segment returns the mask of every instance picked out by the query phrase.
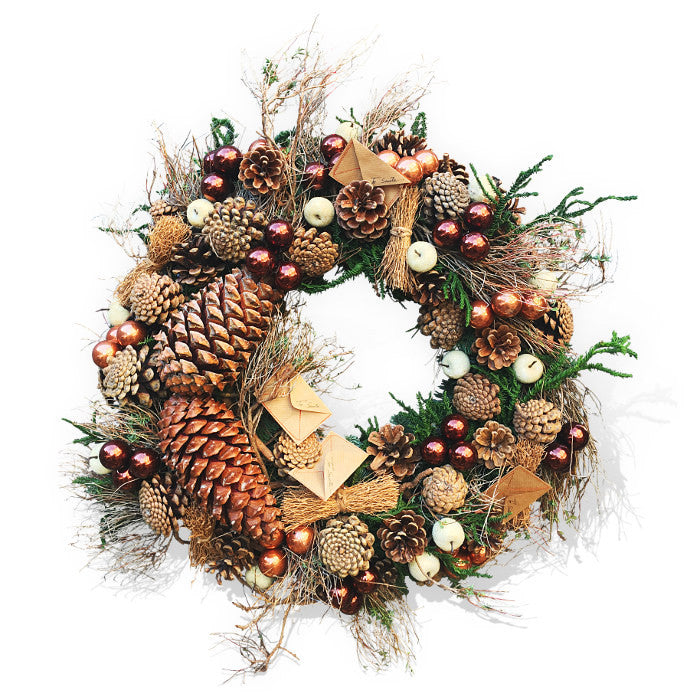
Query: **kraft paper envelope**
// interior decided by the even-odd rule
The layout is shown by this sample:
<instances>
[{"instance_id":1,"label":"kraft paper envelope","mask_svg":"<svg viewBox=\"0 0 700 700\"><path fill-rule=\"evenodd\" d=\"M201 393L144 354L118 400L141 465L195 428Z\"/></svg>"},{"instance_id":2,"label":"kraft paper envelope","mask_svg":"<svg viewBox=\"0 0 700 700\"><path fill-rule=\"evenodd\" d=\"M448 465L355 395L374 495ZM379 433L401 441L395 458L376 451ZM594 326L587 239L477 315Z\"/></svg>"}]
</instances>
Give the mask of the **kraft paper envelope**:
<instances>
[{"instance_id":1,"label":"kraft paper envelope","mask_svg":"<svg viewBox=\"0 0 700 700\"><path fill-rule=\"evenodd\" d=\"M289 472L291 476L323 500L327 500L342 486L346 479L356 471L369 455L364 451L334 432L330 432L321 445L321 456L319 462L311 469L294 469Z\"/></svg>"},{"instance_id":2,"label":"kraft paper envelope","mask_svg":"<svg viewBox=\"0 0 700 700\"><path fill-rule=\"evenodd\" d=\"M511 514L503 521L506 522L516 515L529 508L531 504L539 498L551 488L549 484L542 480L530 471L522 467L516 467L505 475L485 492L484 495L495 500L503 500L503 512Z\"/></svg>"},{"instance_id":3,"label":"kraft paper envelope","mask_svg":"<svg viewBox=\"0 0 700 700\"><path fill-rule=\"evenodd\" d=\"M345 186L355 180L367 180L374 186L380 186L384 191L387 208L391 207L398 197L401 185L410 184L409 180L392 167L383 161L374 153L354 138L345 148L338 161L330 172L331 177Z\"/></svg>"},{"instance_id":4,"label":"kraft paper envelope","mask_svg":"<svg viewBox=\"0 0 700 700\"><path fill-rule=\"evenodd\" d=\"M290 437L299 443L310 435L325 421L331 416L331 412L301 376L297 375L287 385L286 390L282 390L282 395L267 401L263 401L263 405Z\"/></svg>"}]
</instances>

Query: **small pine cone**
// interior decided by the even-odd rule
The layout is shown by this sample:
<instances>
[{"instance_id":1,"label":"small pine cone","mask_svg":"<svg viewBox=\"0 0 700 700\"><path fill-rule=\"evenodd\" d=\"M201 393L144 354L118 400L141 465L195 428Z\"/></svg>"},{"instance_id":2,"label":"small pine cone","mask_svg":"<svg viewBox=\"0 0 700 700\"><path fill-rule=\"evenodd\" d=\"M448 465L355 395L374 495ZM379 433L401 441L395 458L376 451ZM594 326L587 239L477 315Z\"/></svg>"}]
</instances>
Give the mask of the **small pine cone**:
<instances>
[{"instance_id":1,"label":"small pine cone","mask_svg":"<svg viewBox=\"0 0 700 700\"><path fill-rule=\"evenodd\" d=\"M373 561L371 565L377 575L377 580L380 585L384 585L388 587L392 587L396 585L398 578L398 573L394 563L387 559L382 558Z\"/></svg>"},{"instance_id":2,"label":"small pine cone","mask_svg":"<svg viewBox=\"0 0 700 700\"><path fill-rule=\"evenodd\" d=\"M486 364L491 370L496 371L512 365L520 352L521 346L520 340L515 330L506 324L496 324L495 328L485 327L476 339L471 350L476 353L476 359L479 364Z\"/></svg>"},{"instance_id":3,"label":"small pine cone","mask_svg":"<svg viewBox=\"0 0 700 700\"><path fill-rule=\"evenodd\" d=\"M542 317L533 321L534 327L548 340L553 343L561 345L568 344L571 340L574 330L573 315L570 307L566 301L560 299L556 303L556 308L548 310Z\"/></svg>"},{"instance_id":4,"label":"small pine cone","mask_svg":"<svg viewBox=\"0 0 700 700\"><path fill-rule=\"evenodd\" d=\"M371 432L368 439L369 443L366 451L375 457L370 464L370 468L377 473L391 473L399 479L403 479L412 475L415 471L416 465L420 458L418 450L413 444L415 437L412 433L404 433L404 426L387 424L383 426L377 431Z\"/></svg>"},{"instance_id":5,"label":"small pine cone","mask_svg":"<svg viewBox=\"0 0 700 700\"><path fill-rule=\"evenodd\" d=\"M418 322L421 334L431 336L431 347L437 349L451 350L464 334L466 319L465 312L453 303L446 302L437 307L432 307L425 306L421 307Z\"/></svg>"},{"instance_id":6,"label":"small pine cone","mask_svg":"<svg viewBox=\"0 0 700 700\"><path fill-rule=\"evenodd\" d=\"M354 515L336 517L327 521L325 528L320 532L318 538L320 555L323 565L329 572L334 573L340 577L355 576L368 569L370 560L374 554L374 537L368 530L367 525Z\"/></svg>"},{"instance_id":7,"label":"small pine cone","mask_svg":"<svg viewBox=\"0 0 700 700\"><path fill-rule=\"evenodd\" d=\"M280 150L265 144L246 153L243 157L240 164L239 179L247 190L260 194L266 194L271 191L275 191L279 189L285 180L284 165L284 155Z\"/></svg>"},{"instance_id":8,"label":"small pine cone","mask_svg":"<svg viewBox=\"0 0 700 700\"><path fill-rule=\"evenodd\" d=\"M140 406L151 407L155 398L165 398L165 393L161 386L159 377L156 371L157 354L149 345L144 345L137 349L132 346L128 346L116 353L113 357L109 358L107 366L100 371L99 387L105 398L109 401L113 401L120 405L125 405L134 399Z\"/></svg>"},{"instance_id":9,"label":"small pine cone","mask_svg":"<svg viewBox=\"0 0 700 700\"><path fill-rule=\"evenodd\" d=\"M550 402L543 399L533 399L523 404L517 403L515 409L513 420L513 426L518 436L543 444L550 444L562 429L562 412Z\"/></svg>"},{"instance_id":10,"label":"small pine cone","mask_svg":"<svg viewBox=\"0 0 700 700\"><path fill-rule=\"evenodd\" d=\"M444 154L443 158L440 163L438 168L438 172L441 173L449 172L459 181L468 186L469 182L469 174L467 168L450 157L449 154Z\"/></svg>"},{"instance_id":11,"label":"small pine cone","mask_svg":"<svg viewBox=\"0 0 700 700\"><path fill-rule=\"evenodd\" d=\"M298 264L302 271L311 277L320 276L329 271L335 264L339 255L339 249L337 244L333 243L331 236L327 231L319 232L314 227L307 230L301 228L297 230L289 254L292 261Z\"/></svg>"},{"instance_id":12,"label":"small pine cone","mask_svg":"<svg viewBox=\"0 0 700 700\"><path fill-rule=\"evenodd\" d=\"M501 411L501 405L499 395L500 387L481 375L473 373L469 373L458 380L454 390L453 399L453 406L459 413L472 420L486 420L497 416Z\"/></svg>"},{"instance_id":13,"label":"small pine cone","mask_svg":"<svg viewBox=\"0 0 700 700\"><path fill-rule=\"evenodd\" d=\"M290 437L286 433L282 433L274 447L273 452L275 463L278 469L279 474L285 476L293 469L310 469L319 461L321 454L321 443L317 435L313 433L300 443L298 444Z\"/></svg>"},{"instance_id":14,"label":"small pine cone","mask_svg":"<svg viewBox=\"0 0 700 700\"><path fill-rule=\"evenodd\" d=\"M245 570L251 567L255 560L255 553L251 542L241 535L237 535L230 531L217 526L209 545L208 555L204 562L205 573L215 574L217 582L221 585L224 580L229 581L234 580L241 576Z\"/></svg>"},{"instance_id":15,"label":"small pine cone","mask_svg":"<svg viewBox=\"0 0 700 700\"><path fill-rule=\"evenodd\" d=\"M410 510L404 510L396 515L385 519L377 534L382 548L388 558L397 563L407 564L425 551L427 544L427 534L424 528L425 520L422 516Z\"/></svg>"},{"instance_id":16,"label":"small pine cone","mask_svg":"<svg viewBox=\"0 0 700 700\"><path fill-rule=\"evenodd\" d=\"M458 509L464 504L468 489L466 482L462 475L450 466L436 467L430 475L423 480L422 495L426 505L435 513L443 515Z\"/></svg>"},{"instance_id":17,"label":"small pine cone","mask_svg":"<svg viewBox=\"0 0 700 700\"><path fill-rule=\"evenodd\" d=\"M448 172L437 172L425 179L424 186L424 212L431 221L438 221L446 219L458 219L465 211L470 201L467 186L454 175Z\"/></svg>"},{"instance_id":18,"label":"small pine cone","mask_svg":"<svg viewBox=\"0 0 700 700\"><path fill-rule=\"evenodd\" d=\"M173 203L168 202L162 199L159 199L152 203L149 209L149 212L152 218L155 219L160 216L169 215L174 214L182 210L183 207Z\"/></svg>"},{"instance_id":19,"label":"small pine cone","mask_svg":"<svg viewBox=\"0 0 700 700\"><path fill-rule=\"evenodd\" d=\"M199 289L223 274L226 268L225 263L216 256L204 235L200 234L195 236L190 240L182 242L173 247L171 254L171 275L178 283Z\"/></svg>"},{"instance_id":20,"label":"small pine cone","mask_svg":"<svg viewBox=\"0 0 700 700\"><path fill-rule=\"evenodd\" d=\"M251 247L251 243L259 241L263 238L265 228L268 222L264 214L258 210L255 203L239 197L229 198L214 204L214 209L205 220L202 231L211 248L220 259L233 263L238 262L244 258Z\"/></svg>"},{"instance_id":21,"label":"small pine cone","mask_svg":"<svg viewBox=\"0 0 700 700\"><path fill-rule=\"evenodd\" d=\"M164 323L172 311L178 308L184 302L184 296L181 292L180 284L172 280L169 276L156 273L142 273L135 281L130 296L130 307L135 319L151 325Z\"/></svg>"},{"instance_id":22,"label":"small pine cone","mask_svg":"<svg viewBox=\"0 0 700 700\"><path fill-rule=\"evenodd\" d=\"M387 207L385 203L385 193L381 187L373 187L370 182L363 180L356 180L341 189L336 199L335 206L339 224L352 238L373 240L382 236L388 226Z\"/></svg>"},{"instance_id":23,"label":"small pine cone","mask_svg":"<svg viewBox=\"0 0 700 700\"><path fill-rule=\"evenodd\" d=\"M374 142L373 149L375 153L387 150L395 151L401 157L413 156L417 152L426 149L427 145L426 139L416 135L410 134L405 134L404 129L397 132L391 130L385 134Z\"/></svg>"},{"instance_id":24,"label":"small pine cone","mask_svg":"<svg viewBox=\"0 0 700 700\"><path fill-rule=\"evenodd\" d=\"M476 447L478 456L485 464L487 468L492 469L504 467L507 459L514 451L515 439L511 431L508 427L490 419L483 427L476 430L474 437L474 443Z\"/></svg>"},{"instance_id":25,"label":"small pine cone","mask_svg":"<svg viewBox=\"0 0 700 700\"><path fill-rule=\"evenodd\" d=\"M444 303L446 299L443 289L446 282L446 276L434 269L427 272L416 275L417 286L413 295L413 300L422 306L431 307L437 307Z\"/></svg>"},{"instance_id":26,"label":"small pine cone","mask_svg":"<svg viewBox=\"0 0 700 700\"><path fill-rule=\"evenodd\" d=\"M156 534L168 536L173 532L177 533L179 529L179 522L189 504L189 498L170 473L166 473L162 475L155 475L148 481L143 481L139 492L139 503L141 514L144 520Z\"/></svg>"}]
</instances>

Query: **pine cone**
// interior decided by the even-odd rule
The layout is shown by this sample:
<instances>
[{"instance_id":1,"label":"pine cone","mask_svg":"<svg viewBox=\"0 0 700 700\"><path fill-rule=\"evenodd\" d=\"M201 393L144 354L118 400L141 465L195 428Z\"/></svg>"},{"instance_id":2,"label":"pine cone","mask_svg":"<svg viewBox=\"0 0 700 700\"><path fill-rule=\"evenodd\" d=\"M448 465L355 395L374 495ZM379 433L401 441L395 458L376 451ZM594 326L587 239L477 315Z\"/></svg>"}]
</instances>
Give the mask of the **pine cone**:
<instances>
[{"instance_id":1,"label":"pine cone","mask_svg":"<svg viewBox=\"0 0 700 700\"><path fill-rule=\"evenodd\" d=\"M384 558L371 561L371 565L377 575L377 581L380 585L384 585L388 587L393 587L396 585L398 578L397 570L393 562Z\"/></svg>"},{"instance_id":2,"label":"pine cone","mask_svg":"<svg viewBox=\"0 0 700 700\"><path fill-rule=\"evenodd\" d=\"M469 373L457 381L454 389L453 400L453 406L457 412L472 420L486 420L501 414L501 405L499 396L500 387L481 375L473 373Z\"/></svg>"},{"instance_id":3,"label":"pine cone","mask_svg":"<svg viewBox=\"0 0 700 700\"><path fill-rule=\"evenodd\" d=\"M224 404L213 399L196 398L190 401L184 397L174 396L165 403L158 425L161 450L166 466L176 473L180 485L218 521L228 525L236 533L243 533L255 541L282 528L280 513L241 421Z\"/></svg>"},{"instance_id":4,"label":"pine cone","mask_svg":"<svg viewBox=\"0 0 700 700\"><path fill-rule=\"evenodd\" d=\"M422 306L431 307L437 307L444 303L446 299L443 289L446 282L446 276L434 269L427 272L416 275L417 286L413 296L413 300Z\"/></svg>"},{"instance_id":5,"label":"pine cone","mask_svg":"<svg viewBox=\"0 0 700 700\"><path fill-rule=\"evenodd\" d=\"M230 531L217 526L209 545L208 555L204 562L205 573L215 574L217 582L221 585L224 580L229 581L234 580L241 576L245 570L252 566L256 558L251 542L246 538L240 535L236 535Z\"/></svg>"},{"instance_id":6,"label":"pine cone","mask_svg":"<svg viewBox=\"0 0 700 700\"><path fill-rule=\"evenodd\" d=\"M290 437L286 433L282 433L274 447L273 452L276 466L280 475L284 476L288 475L291 470L296 468L303 469L310 469L319 461L321 454L321 443L317 435L313 433L300 443L298 444Z\"/></svg>"},{"instance_id":7,"label":"pine cone","mask_svg":"<svg viewBox=\"0 0 700 700\"><path fill-rule=\"evenodd\" d=\"M341 189L336 199L335 206L339 225L347 232L350 237L358 239L377 239L383 235L388 225L388 221L384 190L380 187L374 187L367 181L357 179Z\"/></svg>"},{"instance_id":8,"label":"pine cone","mask_svg":"<svg viewBox=\"0 0 700 700\"><path fill-rule=\"evenodd\" d=\"M171 253L171 275L180 284L197 288L201 288L216 278L222 276L226 268L225 263L215 255L204 235L199 234L190 239L174 246Z\"/></svg>"},{"instance_id":9,"label":"pine cone","mask_svg":"<svg viewBox=\"0 0 700 700\"><path fill-rule=\"evenodd\" d=\"M553 442L562 427L562 415L560 410L551 403L543 399L534 399L522 404L516 403L513 421L513 427L519 437L545 444Z\"/></svg>"},{"instance_id":10,"label":"pine cone","mask_svg":"<svg viewBox=\"0 0 700 700\"><path fill-rule=\"evenodd\" d=\"M437 349L452 350L464 333L466 322L465 312L453 303L445 302L437 307L421 306L418 322L421 334L431 336L431 347Z\"/></svg>"},{"instance_id":11,"label":"pine cone","mask_svg":"<svg viewBox=\"0 0 700 700\"><path fill-rule=\"evenodd\" d=\"M152 203L149 209L149 212L152 218L155 219L160 216L175 214L183 209L182 206L160 199Z\"/></svg>"},{"instance_id":12,"label":"pine cone","mask_svg":"<svg viewBox=\"0 0 700 700\"><path fill-rule=\"evenodd\" d=\"M267 194L270 190L275 191L279 189L285 180L284 165L284 155L279 149L264 145L246 153L241 160L239 175L239 179L247 190L261 194Z\"/></svg>"},{"instance_id":13,"label":"pine cone","mask_svg":"<svg viewBox=\"0 0 700 700\"><path fill-rule=\"evenodd\" d=\"M221 202L214 203L214 209L206 218L201 232L206 238L211 248L220 259L234 263L244 259L251 246L251 242L262 240L268 222L264 214L258 210L254 202L245 200L241 197L229 198Z\"/></svg>"},{"instance_id":14,"label":"pine cone","mask_svg":"<svg viewBox=\"0 0 700 700\"><path fill-rule=\"evenodd\" d=\"M514 362L520 352L521 347L520 340L515 330L506 324L496 324L495 328L484 328L476 339L471 350L476 353L476 359L479 364L486 364L491 370L496 371L509 366Z\"/></svg>"},{"instance_id":15,"label":"pine cone","mask_svg":"<svg viewBox=\"0 0 700 700\"><path fill-rule=\"evenodd\" d=\"M375 457L370 464L370 468L377 473L391 473L399 479L405 478L415 473L416 465L420 458L418 449L411 444L416 439L412 433L404 433L404 426L387 424L383 426L377 431L370 432L369 439L369 444L366 451Z\"/></svg>"},{"instance_id":16,"label":"pine cone","mask_svg":"<svg viewBox=\"0 0 700 700\"><path fill-rule=\"evenodd\" d=\"M369 562L374 554L373 545L374 537L368 530L367 525L354 515L350 515L328 520L325 527L318 535L320 556L324 566L329 572L334 573L341 577L355 576L369 568Z\"/></svg>"},{"instance_id":17,"label":"pine cone","mask_svg":"<svg viewBox=\"0 0 700 700\"><path fill-rule=\"evenodd\" d=\"M377 534L381 546L388 558L397 563L407 564L425 551L427 544L427 534L424 528L425 518L411 510L404 510L396 515L385 519Z\"/></svg>"},{"instance_id":18,"label":"pine cone","mask_svg":"<svg viewBox=\"0 0 700 700\"><path fill-rule=\"evenodd\" d=\"M567 302L561 299L556 302L556 308L548 310L542 317L533 321L534 327L547 339L551 342L556 344L563 345L568 344L571 340L574 331L573 316L571 309Z\"/></svg>"},{"instance_id":19,"label":"pine cone","mask_svg":"<svg viewBox=\"0 0 700 700\"><path fill-rule=\"evenodd\" d=\"M515 439L511 431L508 427L490 419L483 427L476 430L474 437L474 445L476 446L478 457L483 460L487 468L491 469L500 468L504 466L508 457L514 451Z\"/></svg>"},{"instance_id":20,"label":"pine cone","mask_svg":"<svg viewBox=\"0 0 700 700\"><path fill-rule=\"evenodd\" d=\"M236 268L232 273L211 283L172 314L164 330L156 335L160 377L171 392L192 396L212 394L216 390L223 390L235 381L257 347L267 334L274 309L272 288L262 282L257 283Z\"/></svg>"},{"instance_id":21,"label":"pine cone","mask_svg":"<svg viewBox=\"0 0 700 700\"><path fill-rule=\"evenodd\" d=\"M132 346L128 346L116 353L113 357L109 358L107 366L100 371L99 387L105 398L109 401L113 401L120 405L124 405L135 399L138 404L145 407L152 407L154 397L162 399L167 395L161 387L160 380L156 371L157 353L148 345L144 345L137 349Z\"/></svg>"},{"instance_id":22,"label":"pine cone","mask_svg":"<svg viewBox=\"0 0 700 700\"><path fill-rule=\"evenodd\" d=\"M333 243L330 233L324 231L319 233L315 227L305 230L300 227L297 231L288 255L292 261L298 264L302 271L311 277L320 276L329 271L335 264L339 255L338 245Z\"/></svg>"},{"instance_id":23,"label":"pine cone","mask_svg":"<svg viewBox=\"0 0 700 700\"><path fill-rule=\"evenodd\" d=\"M427 140L417 135L409 134L405 134L404 130L396 132L392 130L388 132L374 142L373 147L374 152L378 153L385 150L390 150L396 152L400 157L413 156L417 152L427 148Z\"/></svg>"},{"instance_id":24,"label":"pine cone","mask_svg":"<svg viewBox=\"0 0 700 700\"><path fill-rule=\"evenodd\" d=\"M422 495L427 507L435 513L443 515L458 509L464 504L468 490L466 482L462 475L450 466L436 467L429 476L423 480Z\"/></svg>"},{"instance_id":25,"label":"pine cone","mask_svg":"<svg viewBox=\"0 0 700 700\"><path fill-rule=\"evenodd\" d=\"M439 221L447 219L458 219L465 211L470 201L467 186L454 175L448 172L437 172L425 179L424 184L425 191L424 195L423 210L427 218L433 221Z\"/></svg>"},{"instance_id":26,"label":"pine cone","mask_svg":"<svg viewBox=\"0 0 700 700\"><path fill-rule=\"evenodd\" d=\"M184 299L180 285L172 280L169 276L156 273L143 273L136 278L130 294L130 307L135 319L150 325L163 324L171 313L183 303Z\"/></svg>"},{"instance_id":27,"label":"pine cone","mask_svg":"<svg viewBox=\"0 0 700 700\"><path fill-rule=\"evenodd\" d=\"M467 168L450 157L449 154L444 154L443 158L440 162L438 169L438 173L450 173L459 181L468 187L469 179L469 174Z\"/></svg>"},{"instance_id":28,"label":"pine cone","mask_svg":"<svg viewBox=\"0 0 700 700\"><path fill-rule=\"evenodd\" d=\"M157 535L168 536L173 532L177 533L179 529L179 520L183 517L185 508L189 506L189 497L169 472L162 475L155 475L149 481L143 480L139 493L139 504L142 518Z\"/></svg>"}]
</instances>

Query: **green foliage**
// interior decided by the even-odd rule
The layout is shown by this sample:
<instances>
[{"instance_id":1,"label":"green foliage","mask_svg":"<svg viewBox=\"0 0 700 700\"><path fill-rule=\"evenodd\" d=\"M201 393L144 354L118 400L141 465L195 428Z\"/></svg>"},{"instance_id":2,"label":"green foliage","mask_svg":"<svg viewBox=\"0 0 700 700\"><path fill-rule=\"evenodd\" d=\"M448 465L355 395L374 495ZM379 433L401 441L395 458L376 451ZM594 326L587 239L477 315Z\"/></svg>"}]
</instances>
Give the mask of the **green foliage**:
<instances>
[{"instance_id":1,"label":"green foliage","mask_svg":"<svg viewBox=\"0 0 700 700\"><path fill-rule=\"evenodd\" d=\"M391 630L393 625L394 613L379 601L373 598L369 598L366 607L368 614L375 619L388 630Z\"/></svg>"},{"instance_id":2,"label":"green foliage","mask_svg":"<svg viewBox=\"0 0 700 700\"><path fill-rule=\"evenodd\" d=\"M421 138L427 138L427 123L426 116L425 112L421 111L416 116L412 124L411 129L411 134L417 136Z\"/></svg>"},{"instance_id":3,"label":"green foliage","mask_svg":"<svg viewBox=\"0 0 700 700\"><path fill-rule=\"evenodd\" d=\"M291 145L291 141L297 131L294 127L293 129L287 130L282 131L277 134L274 139L276 144L282 149L287 149Z\"/></svg>"},{"instance_id":4,"label":"green foliage","mask_svg":"<svg viewBox=\"0 0 700 700\"><path fill-rule=\"evenodd\" d=\"M430 394L425 397L419 392L416 396L417 408L410 407L401 401L392 392L390 395L402 410L391 418L391 423L403 425L406 431L414 434L417 442L421 441L434 434L443 419L452 413L451 390L447 391L447 386L451 384L453 389L454 382L450 380L443 384L440 390L434 395Z\"/></svg>"},{"instance_id":5,"label":"green foliage","mask_svg":"<svg viewBox=\"0 0 700 700\"><path fill-rule=\"evenodd\" d=\"M108 490L113 490L113 483L111 474L107 475L95 475L76 476L72 481L72 484L82 486L89 495L94 496L98 496Z\"/></svg>"},{"instance_id":6,"label":"green foliage","mask_svg":"<svg viewBox=\"0 0 700 700\"><path fill-rule=\"evenodd\" d=\"M443 292L446 299L451 301L465 311L465 325L469 325L471 317L472 306L470 302L468 292L461 277L453 271L443 267L442 270L446 277L446 281L443 286Z\"/></svg>"},{"instance_id":7,"label":"green foliage","mask_svg":"<svg viewBox=\"0 0 700 700\"><path fill-rule=\"evenodd\" d=\"M210 130L213 138L215 148L218 148L223 145L230 145L239 137L230 119L213 117L211 120Z\"/></svg>"},{"instance_id":8,"label":"green foliage","mask_svg":"<svg viewBox=\"0 0 700 700\"><path fill-rule=\"evenodd\" d=\"M579 198L584 192L584 187L576 187L566 194L563 198L557 205L547 212L535 218L531 223L549 219L560 219L569 221L576 219L589 212L602 203L610 200L621 201L630 201L638 199L633 195L623 196L611 195L599 197L592 202Z\"/></svg>"},{"instance_id":9,"label":"green foliage","mask_svg":"<svg viewBox=\"0 0 700 700\"><path fill-rule=\"evenodd\" d=\"M268 58L266 58L263 65L262 72L263 75L269 85L279 82L279 76L278 74L279 64L275 62Z\"/></svg>"}]
</instances>

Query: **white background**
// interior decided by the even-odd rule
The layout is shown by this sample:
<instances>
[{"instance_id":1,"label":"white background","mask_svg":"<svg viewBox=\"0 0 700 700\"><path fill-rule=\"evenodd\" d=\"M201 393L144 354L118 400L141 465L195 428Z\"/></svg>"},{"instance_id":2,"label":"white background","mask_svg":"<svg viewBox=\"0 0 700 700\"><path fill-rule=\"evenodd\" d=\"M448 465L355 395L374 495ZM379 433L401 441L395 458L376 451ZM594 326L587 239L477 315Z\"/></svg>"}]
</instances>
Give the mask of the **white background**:
<instances>
[{"instance_id":1,"label":"white background","mask_svg":"<svg viewBox=\"0 0 700 700\"><path fill-rule=\"evenodd\" d=\"M238 681L221 685L236 655L211 650L210 632L231 630L238 620L230 594L182 567L173 584L152 594L116 589L85 568L86 554L70 546L79 519L62 485L62 451L74 434L57 419L81 413L96 389L88 344L103 327L99 313L129 261L95 226L119 204L139 203L149 167L154 124L163 124L173 141L206 131L211 114L229 113L248 125L246 143L257 128L254 105L240 82L242 48L258 62L320 15L318 27L330 51L370 34L380 37L360 77L334 96L334 107L362 106L367 89L422 60L434 66L438 79L426 103L431 146L508 180L547 152L557 156L535 183L545 205L580 183L590 194L637 193L638 203L608 205L588 223L612 229L618 257L616 281L589 304L577 307L575 347L580 350L614 330L631 334L641 360L617 363L636 372L633 381L591 375L588 381L603 402L605 419L596 429L610 478L605 492L611 510L603 528L492 568L494 588L504 591L517 618L483 617L425 588L411 598L418 611L420 642L414 677L399 670L378 676L359 670L350 635L331 617L302 616L290 644L302 661L281 660L267 676L248 680L243 692L290 698L329 693L336 697L467 696L496 697L688 697L693 694L692 667L697 651L697 434L698 178L696 21L691 2L607 2L567 3L268 3L183 3L18 3L3 12L3 237L2 294L3 445L2 658L5 697L61 696L83 698L222 696L239 691ZM363 383L353 402L332 401L341 428L376 411L381 420L392 413L389 388L406 398L431 386L433 371L425 341L403 335L415 318L395 305L373 301L366 285L337 291L309 306L309 317L321 330L336 329L341 342L359 349L352 381ZM338 328L332 312L352 297L363 302ZM611 497L623 487L626 500Z\"/></svg>"}]
</instances>

